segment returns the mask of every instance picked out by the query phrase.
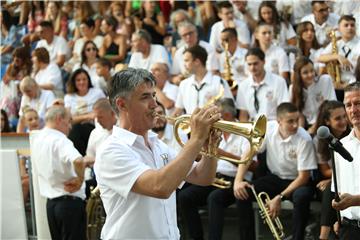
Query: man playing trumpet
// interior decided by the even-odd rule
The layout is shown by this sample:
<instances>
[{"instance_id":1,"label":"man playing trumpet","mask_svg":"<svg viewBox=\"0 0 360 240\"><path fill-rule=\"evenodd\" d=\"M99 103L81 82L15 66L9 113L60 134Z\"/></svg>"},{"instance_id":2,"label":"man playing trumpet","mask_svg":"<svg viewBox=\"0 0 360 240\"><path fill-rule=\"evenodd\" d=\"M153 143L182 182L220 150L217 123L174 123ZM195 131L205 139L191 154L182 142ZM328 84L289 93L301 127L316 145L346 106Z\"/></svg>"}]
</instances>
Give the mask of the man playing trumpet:
<instances>
[{"instance_id":1,"label":"man playing trumpet","mask_svg":"<svg viewBox=\"0 0 360 240\"><path fill-rule=\"evenodd\" d=\"M221 115L217 107L211 106L200 109L196 108L191 116L190 123L192 131L191 137L176 157L174 152L158 139L156 135L149 130L153 127L156 115L154 110L157 106L155 96L155 79L147 70L130 68L116 74L112 79L109 89L109 96L112 106L119 118L119 127L114 126L113 131L97 153L94 167L103 202L107 217L101 235L101 239L179 239L180 235L177 225L175 191L185 180L191 183L201 185L210 185L214 179L217 164L215 158L204 155L198 163L193 162L203 147L207 147L208 141L213 143L216 149L220 139L219 134L210 131L212 125L220 119Z\"/></svg>"}]
</instances>

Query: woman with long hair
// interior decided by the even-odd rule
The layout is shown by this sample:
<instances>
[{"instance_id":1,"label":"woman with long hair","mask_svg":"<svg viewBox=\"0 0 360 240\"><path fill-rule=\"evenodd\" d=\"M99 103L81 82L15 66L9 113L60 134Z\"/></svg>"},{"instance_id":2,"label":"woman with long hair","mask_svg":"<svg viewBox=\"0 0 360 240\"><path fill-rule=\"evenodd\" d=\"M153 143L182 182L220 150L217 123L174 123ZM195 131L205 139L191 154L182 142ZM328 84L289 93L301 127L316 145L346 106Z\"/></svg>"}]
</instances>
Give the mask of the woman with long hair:
<instances>
[{"instance_id":1,"label":"woman with long hair","mask_svg":"<svg viewBox=\"0 0 360 240\"><path fill-rule=\"evenodd\" d=\"M290 45L295 46L296 44L296 34L291 24L283 21L282 20L274 3L270 1L263 1L259 6L258 10L258 14L259 22L264 22L273 26L274 36L274 40L277 44L278 45L282 47L286 47Z\"/></svg>"},{"instance_id":2,"label":"woman with long hair","mask_svg":"<svg viewBox=\"0 0 360 240\"><path fill-rule=\"evenodd\" d=\"M290 53L289 56L290 66L292 70L295 63L296 58L304 56L305 57L309 58L314 64L315 70L317 74L320 74L319 70L321 65L317 60L318 57L321 53L323 49L319 43L318 42L315 33L314 25L310 22L308 21L304 21L306 22L299 23L297 27L297 49L296 53ZM291 79L293 80L293 71Z\"/></svg>"},{"instance_id":3,"label":"woman with long hair","mask_svg":"<svg viewBox=\"0 0 360 240\"><path fill-rule=\"evenodd\" d=\"M73 126L69 134L69 138L73 141L75 146L81 154L86 155L86 149L89 136L94 127L94 119L95 117L92 109L95 102L99 99L105 97L104 93L99 88L94 88L91 82L90 77L87 71L81 68L74 71L67 83L67 93L64 98L64 103L66 108L68 108L72 116L72 122Z\"/></svg>"},{"instance_id":4,"label":"woman with long hair","mask_svg":"<svg viewBox=\"0 0 360 240\"><path fill-rule=\"evenodd\" d=\"M320 180L317 184L317 188L320 190L322 197L322 204L320 226L321 226L319 239L328 239L329 237L330 231L333 225L337 221L335 210L331 207L331 202L335 195L331 191L331 180L332 174L331 157L331 153L326 140L320 139L315 135L314 143L318 159L318 167L320 175ZM316 121L314 125L315 132L321 126L327 126L332 134L337 138L340 139L348 135L350 131L350 126L347 117L344 104L342 102L330 100L330 101L325 100L320 106Z\"/></svg>"},{"instance_id":5,"label":"woman with long hair","mask_svg":"<svg viewBox=\"0 0 360 240\"><path fill-rule=\"evenodd\" d=\"M61 2L53 1L49 1L47 5L46 11L45 20L51 22L53 26L55 35L61 36L66 39L67 39L68 29L68 19L66 15L61 10Z\"/></svg>"},{"instance_id":6,"label":"woman with long hair","mask_svg":"<svg viewBox=\"0 0 360 240\"><path fill-rule=\"evenodd\" d=\"M310 59L305 57L300 57L296 62L294 68L294 80L290 88L290 100L299 110L301 114L300 125L308 129L310 133L314 133L314 128L310 126L315 123L319 107L324 100L336 100L335 90L333 86L331 77L328 75L322 75L318 77L315 72L313 63Z\"/></svg>"}]
</instances>

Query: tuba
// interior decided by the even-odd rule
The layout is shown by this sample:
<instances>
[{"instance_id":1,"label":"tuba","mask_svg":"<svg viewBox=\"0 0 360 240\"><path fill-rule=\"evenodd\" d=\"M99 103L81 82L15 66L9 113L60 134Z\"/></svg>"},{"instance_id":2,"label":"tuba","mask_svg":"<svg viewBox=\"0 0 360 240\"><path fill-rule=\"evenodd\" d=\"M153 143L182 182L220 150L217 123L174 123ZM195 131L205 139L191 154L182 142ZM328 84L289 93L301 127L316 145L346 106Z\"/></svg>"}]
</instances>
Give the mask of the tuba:
<instances>
[{"instance_id":1,"label":"tuba","mask_svg":"<svg viewBox=\"0 0 360 240\"><path fill-rule=\"evenodd\" d=\"M267 209L266 204L270 200L269 196L266 192L262 192L258 194L256 192L253 186L251 186L251 189L254 195L260 209L259 212L261 217L264 221L269 227L273 235L276 240L280 240L284 238L285 234L280 220L278 216L274 219L271 218Z\"/></svg>"},{"instance_id":2,"label":"tuba","mask_svg":"<svg viewBox=\"0 0 360 240\"><path fill-rule=\"evenodd\" d=\"M327 73L332 77L335 89L339 89L341 85L341 73L339 63L336 61L331 61L326 64ZM335 29L332 29L329 33L330 39L331 37L332 50L332 54L336 54L338 53L337 42L336 33Z\"/></svg>"},{"instance_id":3,"label":"tuba","mask_svg":"<svg viewBox=\"0 0 360 240\"><path fill-rule=\"evenodd\" d=\"M105 222L106 216L105 212L100 195L100 191L98 187L94 188L96 189L91 190L91 194L89 199L88 200L86 205L87 219L87 239L91 240L100 239L101 230Z\"/></svg>"},{"instance_id":4,"label":"tuba","mask_svg":"<svg viewBox=\"0 0 360 240\"><path fill-rule=\"evenodd\" d=\"M225 42L224 46L225 50L225 56L224 71L222 74L222 76L227 82L231 90L233 90L237 87L237 83L236 80L233 79L233 75L231 71L230 59L228 47L228 42Z\"/></svg>"}]
</instances>

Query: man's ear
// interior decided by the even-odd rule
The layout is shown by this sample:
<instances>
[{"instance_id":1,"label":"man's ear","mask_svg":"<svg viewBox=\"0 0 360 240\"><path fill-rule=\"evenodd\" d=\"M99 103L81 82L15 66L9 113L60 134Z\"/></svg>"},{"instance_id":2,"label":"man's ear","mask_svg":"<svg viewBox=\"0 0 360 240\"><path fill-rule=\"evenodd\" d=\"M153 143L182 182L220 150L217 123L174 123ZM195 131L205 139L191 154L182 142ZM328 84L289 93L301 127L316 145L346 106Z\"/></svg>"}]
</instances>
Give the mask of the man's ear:
<instances>
[{"instance_id":1,"label":"man's ear","mask_svg":"<svg viewBox=\"0 0 360 240\"><path fill-rule=\"evenodd\" d=\"M118 97L116 100L116 104L117 108L121 111L125 111L125 113L128 109L128 105L126 99L122 97Z\"/></svg>"}]
</instances>

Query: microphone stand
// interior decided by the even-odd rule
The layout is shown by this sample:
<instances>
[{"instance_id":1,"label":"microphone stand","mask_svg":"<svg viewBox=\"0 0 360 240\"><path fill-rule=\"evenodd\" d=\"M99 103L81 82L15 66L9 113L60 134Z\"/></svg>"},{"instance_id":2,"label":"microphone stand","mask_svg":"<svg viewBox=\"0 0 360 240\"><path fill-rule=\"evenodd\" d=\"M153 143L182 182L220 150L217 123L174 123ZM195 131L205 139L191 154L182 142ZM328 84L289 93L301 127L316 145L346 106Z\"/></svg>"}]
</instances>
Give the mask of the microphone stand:
<instances>
[{"instance_id":1,"label":"microphone stand","mask_svg":"<svg viewBox=\"0 0 360 240\"><path fill-rule=\"evenodd\" d=\"M329 144L330 154L331 156L332 170L334 185L335 194L335 198L334 198L336 202L339 202L340 200L338 191L337 182L336 168L335 164L334 155L334 151L333 147ZM336 210L337 219L338 221L339 227L341 227L341 218L340 211Z\"/></svg>"}]
</instances>

